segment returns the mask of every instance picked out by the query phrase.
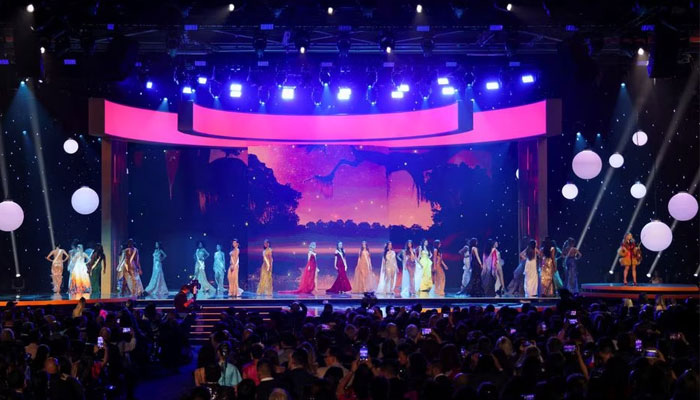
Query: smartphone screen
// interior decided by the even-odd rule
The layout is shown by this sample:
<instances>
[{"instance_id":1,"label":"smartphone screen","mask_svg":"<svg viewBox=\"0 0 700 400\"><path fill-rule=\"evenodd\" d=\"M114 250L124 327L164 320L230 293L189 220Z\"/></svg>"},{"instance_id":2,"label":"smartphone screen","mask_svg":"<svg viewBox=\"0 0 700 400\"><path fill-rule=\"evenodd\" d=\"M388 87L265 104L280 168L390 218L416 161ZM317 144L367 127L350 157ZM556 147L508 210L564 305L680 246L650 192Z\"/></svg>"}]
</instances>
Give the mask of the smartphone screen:
<instances>
[{"instance_id":1,"label":"smartphone screen","mask_svg":"<svg viewBox=\"0 0 700 400\"><path fill-rule=\"evenodd\" d=\"M362 361L367 361L368 359L368 349L366 346L362 346L359 351L359 360Z\"/></svg>"},{"instance_id":2,"label":"smartphone screen","mask_svg":"<svg viewBox=\"0 0 700 400\"><path fill-rule=\"evenodd\" d=\"M422 335L430 335L432 330L430 329L432 328L423 328L422 331Z\"/></svg>"},{"instance_id":3,"label":"smartphone screen","mask_svg":"<svg viewBox=\"0 0 700 400\"><path fill-rule=\"evenodd\" d=\"M576 350L576 345L565 345L564 348L564 352L567 353L574 353Z\"/></svg>"},{"instance_id":4,"label":"smartphone screen","mask_svg":"<svg viewBox=\"0 0 700 400\"><path fill-rule=\"evenodd\" d=\"M131 328L129 327L124 327L122 330L123 333L129 333L131 332Z\"/></svg>"},{"instance_id":5,"label":"smartphone screen","mask_svg":"<svg viewBox=\"0 0 700 400\"><path fill-rule=\"evenodd\" d=\"M517 331L515 328L511 328L510 331L510 335L514 335Z\"/></svg>"},{"instance_id":6,"label":"smartphone screen","mask_svg":"<svg viewBox=\"0 0 700 400\"><path fill-rule=\"evenodd\" d=\"M97 340L97 345L100 349L104 348L104 341L103 337L98 337Z\"/></svg>"},{"instance_id":7,"label":"smartphone screen","mask_svg":"<svg viewBox=\"0 0 700 400\"><path fill-rule=\"evenodd\" d=\"M467 349L464 347L462 347L461 350L461 354L462 358L466 358L467 356Z\"/></svg>"},{"instance_id":8,"label":"smartphone screen","mask_svg":"<svg viewBox=\"0 0 700 400\"><path fill-rule=\"evenodd\" d=\"M576 325L578 323L577 319L571 318L570 317L569 322L572 325Z\"/></svg>"},{"instance_id":9,"label":"smartphone screen","mask_svg":"<svg viewBox=\"0 0 700 400\"><path fill-rule=\"evenodd\" d=\"M645 357L648 358L657 358L658 356L658 351L655 349L647 349L645 353Z\"/></svg>"},{"instance_id":10,"label":"smartphone screen","mask_svg":"<svg viewBox=\"0 0 700 400\"><path fill-rule=\"evenodd\" d=\"M636 351L641 353L642 352L642 348L643 344L642 345L642 340L638 339L635 342L635 347Z\"/></svg>"},{"instance_id":11,"label":"smartphone screen","mask_svg":"<svg viewBox=\"0 0 700 400\"><path fill-rule=\"evenodd\" d=\"M570 313L571 316L575 316L577 315L577 311L576 310L572 310Z\"/></svg>"}]
</instances>

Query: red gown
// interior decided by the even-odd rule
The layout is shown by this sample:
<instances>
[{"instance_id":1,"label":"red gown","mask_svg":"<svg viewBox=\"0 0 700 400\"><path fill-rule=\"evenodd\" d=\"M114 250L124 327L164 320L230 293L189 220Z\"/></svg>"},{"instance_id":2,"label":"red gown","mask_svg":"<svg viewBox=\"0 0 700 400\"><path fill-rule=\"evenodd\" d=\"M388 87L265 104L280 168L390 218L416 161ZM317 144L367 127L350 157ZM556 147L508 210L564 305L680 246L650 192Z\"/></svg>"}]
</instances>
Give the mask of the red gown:
<instances>
[{"instance_id":1,"label":"red gown","mask_svg":"<svg viewBox=\"0 0 700 400\"><path fill-rule=\"evenodd\" d=\"M279 293L287 294L310 294L314 291L315 287L315 280L317 267L316 262L316 256L312 253L309 258L307 263L302 273L299 289L291 291L283 291Z\"/></svg>"},{"instance_id":2,"label":"red gown","mask_svg":"<svg viewBox=\"0 0 700 400\"><path fill-rule=\"evenodd\" d=\"M332 293L349 292L352 290L351 285L346 273L346 267L344 258L338 253L335 254L336 268L338 272L337 278L333 285L325 291L328 293Z\"/></svg>"}]
</instances>

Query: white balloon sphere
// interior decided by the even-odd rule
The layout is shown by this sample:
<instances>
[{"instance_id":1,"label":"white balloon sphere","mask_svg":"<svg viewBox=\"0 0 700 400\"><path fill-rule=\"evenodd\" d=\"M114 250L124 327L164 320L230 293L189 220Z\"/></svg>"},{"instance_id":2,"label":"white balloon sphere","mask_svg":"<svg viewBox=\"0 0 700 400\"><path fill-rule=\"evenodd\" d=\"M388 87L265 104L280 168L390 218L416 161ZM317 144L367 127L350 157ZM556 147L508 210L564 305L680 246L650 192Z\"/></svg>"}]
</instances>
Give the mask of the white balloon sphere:
<instances>
[{"instance_id":1,"label":"white balloon sphere","mask_svg":"<svg viewBox=\"0 0 700 400\"><path fill-rule=\"evenodd\" d=\"M643 131L639 130L633 134L632 140L634 144L638 146L642 146L646 144L648 140L648 138L647 134Z\"/></svg>"},{"instance_id":2,"label":"white balloon sphere","mask_svg":"<svg viewBox=\"0 0 700 400\"><path fill-rule=\"evenodd\" d=\"M694 196L686 192L680 192L675 195L669 200L668 207L669 212L674 219L681 221L687 221L695 217L698 211L698 203Z\"/></svg>"},{"instance_id":3,"label":"white balloon sphere","mask_svg":"<svg viewBox=\"0 0 700 400\"><path fill-rule=\"evenodd\" d=\"M623 166L624 162L624 157L619 153L613 153L609 158L609 163L611 167L615 168L619 168Z\"/></svg>"},{"instance_id":4,"label":"white balloon sphere","mask_svg":"<svg viewBox=\"0 0 700 400\"><path fill-rule=\"evenodd\" d=\"M69 138L64 142L63 147L64 151L69 154L73 154L77 152L79 145L77 141L71 138Z\"/></svg>"},{"instance_id":5,"label":"white balloon sphere","mask_svg":"<svg viewBox=\"0 0 700 400\"><path fill-rule=\"evenodd\" d=\"M578 193L578 189L576 185L572 183L566 183L562 188L562 195L567 199L571 200L577 197Z\"/></svg>"},{"instance_id":6,"label":"white balloon sphere","mask_svg":"<svg viewBox=\"0 0 700 400\"><path fill-rule=\"evenodd\" d=\"M519 169L516 169L515 175L517 180L518 178L519 180Z\"/></svg>"},{"instance_id":7,"label":"white balloon sphere","mask_svg":"<svg viewBox=\"0 0 700 400\"><path fill-rule=\"evenodd\" d=\"M634 198L639 199L643 198L646 194L647 191L645 185L639 182L637 182L631 186L630 191L631 194Z\"/></svg>"},{"instance_id":8,"label":"white balloon sphere","mask_svg":"<svg viewBox=\"0 0 700 400\"><path fill-rule=\"evenodd\" d=\"M669 247L673 238L672 232L669 226L660 221L656 220L647 224L642 228L640 236L642 244L648 249L652 251L662 251Z\"/></svg>"},{"instance_id":9,"label":"white balloon sphere","mask_svg":"<svg viewBox=\"0 0 700 400\"><path fill-rule=\"evenodd\" d=\"M80 214L85 215L91 214L98 208L99 204L99 197L97 193L92 189L88 187L84 186L74 192L71 198L71 203L74 210Z\"/></svg>"},{"instance_id":10,"label":"white balloon sphere","mask_svg":"<svg viewBox=\"0 0 700 400\"><path fill-rule=\"evenodd\" d=\"M591 179L597 176L600 172L602 168L602 161L598 154L590 150L583 150L577 154L573 159L572 168L575 174L582 179Z\"/></svg>"},{"instance_id":11,"label":"white balloon sphere","mask_svg":"<svg viewBox=\"0 0 700 400\"><path fill-rule=\"evenodd\" d=\"M23 221L24 217L24 213L21 207L16 203L7 199L6 201L0 202L0 230L7 232L13 231L19 228Z\"/></svg>"}]
</instances>

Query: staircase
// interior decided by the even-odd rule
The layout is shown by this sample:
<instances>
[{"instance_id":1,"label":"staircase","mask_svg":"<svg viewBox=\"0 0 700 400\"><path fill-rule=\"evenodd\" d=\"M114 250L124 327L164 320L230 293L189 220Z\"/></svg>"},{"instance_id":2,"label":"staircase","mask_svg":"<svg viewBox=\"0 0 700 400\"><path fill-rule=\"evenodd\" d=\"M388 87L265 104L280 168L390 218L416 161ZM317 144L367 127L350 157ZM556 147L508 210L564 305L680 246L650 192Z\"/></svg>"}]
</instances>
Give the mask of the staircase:
<instances>
[{"instance_id":1,"label":"staircase","mask_svg":"<svg viewBox=\"0 0 700 400\"><path fill-rule=\"evenodd\" d=\"M190 334L190 343L194 345L200 345L208 340L217 322L221 321L221 313L231 307L229 303L228 305L203 305L201 310L197 312L196 320L191 327ZM256 312L265 320L269 320L271 312L278 311L283 307L257 306L246 306L245 310L249 312Z\"/></svg>"}]
</instances>

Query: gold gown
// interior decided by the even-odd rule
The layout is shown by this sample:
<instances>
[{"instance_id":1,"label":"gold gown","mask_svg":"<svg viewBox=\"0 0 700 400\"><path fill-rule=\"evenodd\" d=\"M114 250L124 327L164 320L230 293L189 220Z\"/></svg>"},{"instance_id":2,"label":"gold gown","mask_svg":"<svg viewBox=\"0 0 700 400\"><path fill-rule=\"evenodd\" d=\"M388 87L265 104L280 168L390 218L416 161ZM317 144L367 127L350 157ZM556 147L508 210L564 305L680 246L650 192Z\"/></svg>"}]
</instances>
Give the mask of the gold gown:
<instances>
[{"instance_id":1,"label":"gold gown","mask_svg":"<svg viewBox=\"0 0 700 400\"><path fill-rule=\"evenodd\" d=\"M441 296L445 296L445 289L446 279L444 270L442 264L442 255L438 252L434 250L434 256L435 276L434 281L435 287L434 291L435 295Z\"/></svg>"},{"instance_id":2,"label":"gold gown","mask_svg":"<svg viewBox=\"0 0 700 400\"><path fill-rule=\"evenodd\" d=\"M352 293L362 293L374 291L375 287L374 287L371 269L371 261L369 251L363 249L360 253L353 278L352 287Z\"/></svg>"},{"instance_id":3,"label":"gold gown","mask_svg":"<svg viewBox=\"0 0 700 400\"><path fill-rule=\"evenodd\" d=\"M238 284L239 262L239 256L240 250L235 249L230 252L230 265L228 271L227 276L229 283L228 290L229 296L238 296Z\"/></svg>"},{"instance_id":4,"label":"gold gown","mask_svg":"<svg viewBox=\"0 0 700 400\"><path fill-rule=\"evenodd\" d=\"M273 261L272 256L272 252L271 247L267 249L263 250L263 263L261 267L260 274L260 279L256 294L260 295L266 295L270 296L273 294L272 275L272 267Z\"/></svg>"},{"instance_id":5,"label":"gold gown","mask_svg":"<svg viewBox=\"0 0 700 400\"><path fill-rule=\"evenodd\" d=\"M540 296L554 296L554 271L555 273L554 260L549 257L545 257L541 267L540 274Z\"/></svg>"},{"instance_id":6,"label":"gold gown","mask_svg":"<svg viewBox=\"0 0 700 400\"><path fill-rule=\"evenodd\" d=\"M423 268L423 272L420 287L420 291L429 291L433 287L432 274L432 266L433 264L429 256L429 252L426 250L421 250L420 255L419 262Z\"/></svg>"}]
</instances>

